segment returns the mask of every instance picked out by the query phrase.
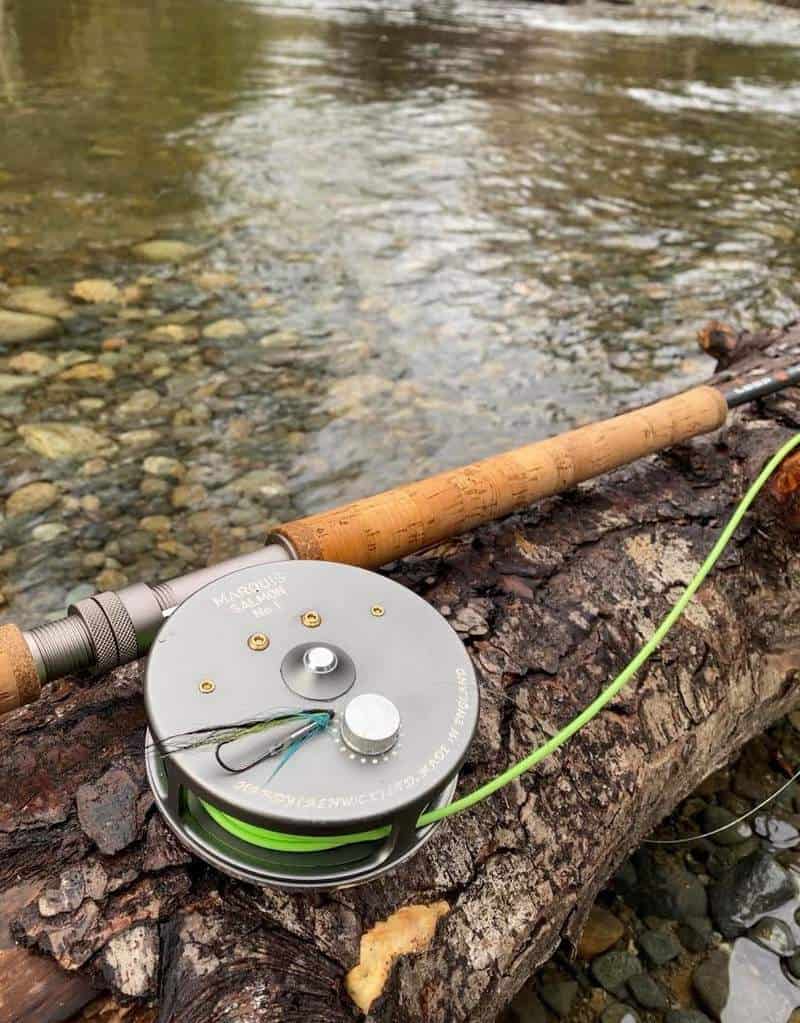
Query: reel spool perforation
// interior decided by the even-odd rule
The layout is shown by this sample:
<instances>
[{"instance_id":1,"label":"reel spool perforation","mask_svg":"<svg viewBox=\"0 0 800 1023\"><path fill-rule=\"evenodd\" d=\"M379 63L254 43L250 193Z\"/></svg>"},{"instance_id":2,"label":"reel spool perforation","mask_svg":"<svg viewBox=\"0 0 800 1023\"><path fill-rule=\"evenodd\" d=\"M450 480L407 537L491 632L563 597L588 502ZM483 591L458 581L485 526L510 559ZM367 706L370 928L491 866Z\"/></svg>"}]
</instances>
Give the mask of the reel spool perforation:
<instances>
[{"instance_id":1,"label":"reel spool perforation","mask_svg":"<svg viewBox=\"0 0 800 1023\"><path fill-rule=\"evenodd\" d=\"M439 825L416 826L422 812L449 804L478 719L478 690L468 653L450 625L423 599L387 578L342 564L294 561L279 565L244 568L196 592L175 610L157 638L147 669L145 689L151 741L148 745L148 773L158 805L171 829L193 852L227 872L251 881L291 888L341 887L373 878L412 855ZM207 747L165 753L170 735L250 720L280 707L309 715L316 706L333 713L328 723L283 761L274 756L237 774L226 774ZM311 847L367 832L381 833L374 839L311 852L303 851L293 837L314 840ZM257 628L270 642L255 654L246 642ZM213 696L199 694L197 684L203 677L216 681ZM310 631L301 620L312 607L321 622ZM240 745L270 743L260 732L237 741ZM307 665L326 669L314 677ZM378 617L371 612L377 605L385 611Z\"/></svg>"}]
</instances>

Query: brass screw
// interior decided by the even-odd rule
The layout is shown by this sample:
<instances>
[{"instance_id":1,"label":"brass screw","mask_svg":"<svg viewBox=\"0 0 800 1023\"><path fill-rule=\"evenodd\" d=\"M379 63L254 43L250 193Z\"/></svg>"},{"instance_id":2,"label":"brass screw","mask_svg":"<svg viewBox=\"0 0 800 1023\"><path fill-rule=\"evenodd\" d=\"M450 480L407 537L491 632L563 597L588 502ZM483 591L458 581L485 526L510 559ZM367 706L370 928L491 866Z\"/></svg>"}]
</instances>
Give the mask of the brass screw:
<instances>
[{"instance_id":1,"label":"brass screw","mask_svg":"<svg viewBox=\"0 0 800 1023\"><path fill-rule=\"evenodd\" d=\"M255 633L250 635L247 641L247 644L250 649L254 651L263 651L268 647L270 642L268 637L262 633Z\"/></svg>"},{"instance_id":2,"label":"brass screw","mask_svg":"<svg viewBox=\"0 0 800 1023\"><path fill-rule=\"evenodd\" d=\"M385 610L383 606L378 604L376 604L371 607L370 612L372 616L377 617L383 617L385 613Z\"/></svg>"},{"instance_id":3,"label":"brass screw","mask_svg":"<svg viewBox=\"0 0 800 1023\"><path fill-rule=\"evenodd\" d=\"M316 628L321 624L322 620L321 615L317 612L313 610L309 610L302 614L301 619L301 623L308 628Z\"/></svg>"},{"instance_id":4,"label":"brass screw","mask_svg":"<svg viewBox=\"0 0 800 1023\"><path fill-rule=\"evenodd\" d=\"M210 679L205 679L200 682L199 687L200 692L204 694L209 694L215 691L216 686L214 682Z\"/></svg>"}]
</instances>

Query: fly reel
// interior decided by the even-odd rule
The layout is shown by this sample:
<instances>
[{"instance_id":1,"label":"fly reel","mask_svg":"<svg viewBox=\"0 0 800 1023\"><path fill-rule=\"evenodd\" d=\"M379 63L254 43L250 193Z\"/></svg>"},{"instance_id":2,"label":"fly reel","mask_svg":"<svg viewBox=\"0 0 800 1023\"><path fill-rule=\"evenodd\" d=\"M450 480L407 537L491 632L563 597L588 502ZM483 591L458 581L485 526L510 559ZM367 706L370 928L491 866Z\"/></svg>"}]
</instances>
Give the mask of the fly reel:
<instances>
[{"instance_id":1,"label":"fly reel","mask_svg":"<svg viewBox=\"0 0 800 1023\"><path fill-rule=\"evenodd\" d=\"M290 889L334 888L365 882L391 869L414 854L438 826L419 817L448 805L477 723L478 691L472 664L460 640L437 611L410 590L380 575L342 564L300 560L240 569L188 596L163 625L152 648L146 673L147 771L156 802L171 830L192 852L224 872L247 881Z\"/></svg>"}]
</instances>

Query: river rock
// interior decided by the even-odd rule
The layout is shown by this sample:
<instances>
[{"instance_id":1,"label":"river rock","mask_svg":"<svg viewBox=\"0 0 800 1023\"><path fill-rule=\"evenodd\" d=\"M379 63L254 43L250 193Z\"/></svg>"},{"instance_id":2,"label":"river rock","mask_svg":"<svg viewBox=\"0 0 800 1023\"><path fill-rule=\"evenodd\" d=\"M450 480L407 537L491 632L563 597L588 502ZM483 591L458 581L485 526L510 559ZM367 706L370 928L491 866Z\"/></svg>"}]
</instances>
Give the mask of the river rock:
<instances>
[{"instance_id":1,"label":"river rock","mask_svg":"<svg viewBox=\"0 0 800 1023\"><path fill-rule=\"evenodd\" d=\"M600 1019L600 1023L640 1023L640 1018L636 1012L630 1007L622 1003L615 1002L606 1007Z\"/></svg>"},{"instance_id":2,"label":"river rock","mask_svg":"<svg viewBox=\"0 0 800 1023\"><path fill-rule=\"evenodd\" d=\"M152 411L158 407L162 400L158 392L152 389L142 388L132 393L126 401L120 404L117 410L119 416L123 418L131 418L140 416Z\"/></svg>"},{"instance_id":3,"label":"river rock","mask_svg":"<svg viewBox=\"0 0 800 1023\"><path fill-rule=\"evenodd\" d=\"M782 957L790 956L796 951L796 944L789 926L782 920L775 917L767 916L759 920L748 932L749 938L776 955Z\"/></svg>"},{"instance_id":4,"label":"river rock","mask_svg":"<svg viewBox=\"0 0 800 1023\"><path fill-rule=\"evenodd\" d=\"M609 992L616 993L621 990L629 978L641 972L641 965L637 957L623 949L611 950L593 961L591 971L598 983Z\"/></svg>"},{"instance_id":5,"label":"river rock","mask_svg":"<svg viewBox=\"0 0 800 1023\"><path fill-rule=\"evenodd\" d=\"M58 488L50 482L40 481L28 484L19 488L10 495L6 502L6 515L12 517L42 512L53 505L59 498Z\"/></svg>"},{"instance_id":6,"label":"river rock","mask_svg":"<svg viewBox=\"0 0 800 1023\"><path fill-rule=\"evenodd\" d=\"M134 254L139 258L147 262L157 263L182 262L195 254L196 250L193 246L179 241L163 239L164 240L154 240L136 245L133 249Z\"/></svg>"},{"instance_id":7,"label":"river rock","mask_svg":"<svg viewBox=\"0 0 800 1023\"><path fill-rule=\"evenodd\" d=\"M510 1014L515 1023L549 1023L551 1018L538 996L530 985L525 985L514 998L510 1006Z\"/></svg>"},{"instance_id":8,"label":"river rock","mask_svg":"<svg viewBox=\"0 0 800 1023\"><path fill-rule=\"evenodd\" d=\"M82 302L89 304L97 304L108 303L117 304L122 302L122 295L117 285L110 281L101 279L88 279L77 282L70 291L71 296Z\"/></svg>"},{"instance_id":9,"label":"river rock","mask_svg":"<svg viewBox=\"0 0 800 1023\"><path fill-rule=\"evenodd\" d=\"M665 1023L711 1023L708 1017L702 1012L696 1010L674 1009L667 1012L665 1019Z\"/></svg>"},{"instance_id":10,"label":"river rock","mask_svg":"<svg viewBox=\"0 0 800 1023\"><path fill-rule=\"evenodd\" d=\"M613 913L599 905L594 905L589 914L579 942L577 951L580 958L586 960L591 960L611 948L622 936L624 932L624 926Z\"/></svg>"},{"instance_id":11,"label":"river rock","mask_svg":"<svg viewBox=\"0 0 800 1023\"><path fill-rule=\"evenodd\" d=\"M680 940L684 947L689 951L697 953L704 951L710 943L712 932L712 925L709 917L692 917L688 918L678 926L677 932Z\"/></svg>"},{"instance_id":12,"label":"river rock","mask_svg":"<svg viewBox=\"0 0 800 1023\"><path fill-rule=\"evenodd\" d=\"M706 891L696 877L674 860L645 850L635 856L635 866L638 883L626 893L628 901L643 915L666 916L678 921L683 921L689 917L706 915L707 907Z\"/></svg>"},{"instance_id":13,"label":"river rock","mask_svg":"<svg viewBox=\"0 0 800 1023\"><path fill-rule=\"evenodd\" d=\"M578 991L578 985L576 981L565 980L543 984L540 990L541 998L550 1009L560 1018L564 1019L568 1017Z\"/></svg>"},{"instance_id":14,"label":"river rock","mask_svg":"<svg viewBox=\"0 0 800 1023\"><path fill-rule=\"evenodd\" d=\"M24 351L9 359L8 367L16 373L29 374L41 376L56 372L58 367L54 360L48 356L34 351Z\"/></svg>"},{"instance_id":15,"label":"river rock","mask_svg":"<svg viewBox=\"0 0 800 1023\"><path fill-rule=\"evenodd\" d=\"M146 335L146 340L157 342L165 342L181 344L195 341L200 336L196 328L175 323L171 323L157 326Z\"/></svg>"},{"instance_id":16,"label":"river rock","mask_svg":"<svg viewBox=\"0 0 800 1023\"><path fill-rule=\"evenodd\" d=\"M702 824L703 831L712 831L725 826L725 830L712 836L712 841L716 844L722 846L731 846L741 844L752 836L752 830L746 822L742 822L734 827L729 827L736 819L736 815L723 807L712 805L706 808L703 815Z\"/></svg>"},{"instance_id":17,"label":"river rock","mask_svg":"<svg viewBox=\"0 0 800 1023\"><path fill-rule=\"evenodd\" d=\"M655 967L660 967L680 955L681 951L680 943L669 930L645 930L638 939L639 945L649 962Z\"/></svg>"},{"instance_id":18,"label":"river rock","mask_svg":"<svg viewBox=\"0 0 800 1023\"><path fill-rule=\"evenodd\" d=\"M58 375L58 379L69 382L74 381L80 382L82 381L109 382L114 379L115 373L111 367L97 362L83 362L69 368Z\"/></svg>"},{"instance_id":19,"label":"river rock","mask_svg":"<svg viewBox=\"0 0 800 1023\"><path fill-rule=\"evenodd\" d=\"M74 311L69 302L62 298L53 294L49 289L39 286L23 286L11 290L2 300L5 307L11 310L57 319L68 319L74 316Z\"/></svg>"},{"instance_id":20,"label":"river rock","mask_svg":"<svg viewBox=\"0 0 800 1023\"><path fill-rule=\"evenodd\" d=\"M58 320L48 317L4 309L0 309L0 344L12 344L29 343L54 337L61 333L61 325Z\"/></svg>"},{"instance_id":21,"label":"river rock","mask_svg":"<svg viewBox=\"0 0 800 1023\"><path fill-rule=\"evenodd\" d=\"M715 1020L720 1020L724 1009L728 1001L730 987L729 976L729 959L727 954L721 950L711 951L708 957L697 966L692 976L692 984L698 998L705 1010L711 1014Z\"/></svg>"},{"instance_id":22,"label":"river rock","mask_svg":"<svg viewBox=\"0 0 800 1023\"><path fill-rule=\"evenodd\" d=\"M258 497L267 500L285 496L289 491L282 475L274 470L266 468L252 470L230 482L225 488L246 497Z\"/></svg>"},{"instance_id":23,"label":"river rock","mask_svg":"<svg viewBox=\"0 0 800 1023\"><path fill-rule=\"evenodd\" d=\"M0 395L13 393L17 391L26 390L39 383L38 377L30 375L0 373Z\"/></svg>"},{"instance_id":24,"label":"river rock","mask_svg":"<svg viewBox=\"0 0 800 1023\"><path fill-rule=\"evenodd\" d=\"M744 933L758 918L771 912L790 900L795 894L795 887L790 874L765 851L758 850L740 862L730 873L710 888L711 914L717 927L726 938L734 938Z\"/></svg>"},{"instance_id":25,"label":"river rock","mask_svg":"<svg viewBox=\"0 0 800 1023\"><path fill-rule=\"evenodd\" d=\"M143 464L143 468L145 472L151 475L163 478L171 478L180 479L185 475L186 471L183 465L176 459L165 456L154 455L144 459Z\"/></svg>"},{"instance_id":26,"label":"river rock","mask_svg":"<svg viewBox=\"0 0 800 1023\"><path fill-rule=\"evenodd\" d=\"M627 982L628 988L636 1000L645 1010L659 1010L667 1008L668 1004L667 996L655 980L647 974L642 973L632 976Z\"/></svg>"},{"instance_id":27,"label":"river rock","mask_svg":"<svg viewBox=\"0 0 800 1023\"><path fill-rule=\"evenodd\" d=\"M101 453L113 453L117 446L105 436L86 426L60 422L58 423L31 423L19 425L18 430L28 448L49 459L76 458Z\"/></svg>"},{"instance_id":28,"label":"river rock","mask_svg":"<svg viewBox=\"0 0 800 1023\"><path fill-rule=\"evenodd\" d=\"M216 340L226 340L245 336L248 333L246 325L241 321L236 319L223 319L207 325L203 330L202 334L204 338Z\"/></svg>"}]
</instances>

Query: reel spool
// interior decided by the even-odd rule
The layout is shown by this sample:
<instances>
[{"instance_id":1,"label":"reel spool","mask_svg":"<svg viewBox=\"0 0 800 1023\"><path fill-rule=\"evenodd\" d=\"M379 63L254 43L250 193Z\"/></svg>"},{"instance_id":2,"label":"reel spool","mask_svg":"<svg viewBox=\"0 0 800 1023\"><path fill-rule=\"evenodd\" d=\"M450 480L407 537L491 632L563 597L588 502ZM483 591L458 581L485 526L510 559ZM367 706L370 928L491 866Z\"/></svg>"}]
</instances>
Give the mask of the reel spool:
<instances>
[{"instance_id":1,"label":"reel spool","mask_svg":"<svg viewBox=\"0 0 800 1023\"><path fill-rule=\"evenodd\" d=\"M417 825L422 813L449 805L477 723L479 696L473 668L462 642L436 610L405 587L377 574L339 563L299 560L240 569L196 591L171 614L152 645L144 690L149 726L146 757L148 776L158 806L171 830L192 852L224 872L249 882L300 890L343 887L373 879L414 855L439 824Z\"/></svg>"}]
</instances>

